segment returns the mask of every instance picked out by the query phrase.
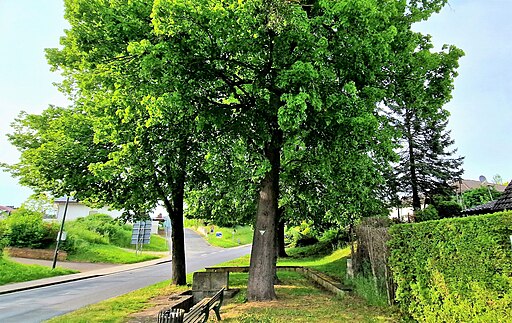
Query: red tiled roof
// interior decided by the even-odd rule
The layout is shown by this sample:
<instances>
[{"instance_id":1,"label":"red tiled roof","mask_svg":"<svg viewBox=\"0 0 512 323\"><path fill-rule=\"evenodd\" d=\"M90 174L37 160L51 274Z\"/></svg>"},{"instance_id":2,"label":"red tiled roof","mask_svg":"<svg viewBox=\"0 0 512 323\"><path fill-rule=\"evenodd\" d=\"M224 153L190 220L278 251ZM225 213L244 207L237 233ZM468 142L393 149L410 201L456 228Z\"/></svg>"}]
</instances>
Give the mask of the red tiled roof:
<instances>
[{"instance_id":1,"label":"red tiled roof","mask_svg":"<svg viewBox=\"0 0 512 323\"><path fill-rule=\"evenodd\" d=\"M481 187L482 186L490 186L494 187L497 191L502 192L506 191L505 190L506 186L503 185L490 183L486 182L482 182L475 180L462 179L460 183L458 182L454 183L453 185L457 191L457 192L462 193L469 190Z\"/></svg>"},{"instance_id":2,"label":"red tiled roof","mask_svg":"<svg viewBox=\"0 0 512 323\"><path fill-rule=\"evenodd\" d=\"M9 213L13 211L14 211L14 209L10 207L0 205L0 211L4 211Z\"/></svg>"}]
</instances>

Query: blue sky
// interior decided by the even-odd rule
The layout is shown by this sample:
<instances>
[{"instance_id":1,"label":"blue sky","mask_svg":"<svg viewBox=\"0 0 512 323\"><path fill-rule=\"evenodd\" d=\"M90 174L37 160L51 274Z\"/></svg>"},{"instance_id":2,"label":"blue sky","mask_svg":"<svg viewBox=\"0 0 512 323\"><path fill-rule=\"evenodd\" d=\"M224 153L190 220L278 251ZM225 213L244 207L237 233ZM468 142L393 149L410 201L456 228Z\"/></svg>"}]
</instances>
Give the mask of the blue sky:
<instances>
[{"instance_id":1,"label":"blue sky","mask_svg":"<svg viewBox=\"0 0 512 323\"><path fill-rule=\"evenodd\" d=\"M458 154L466 157L464 165L464 178L478 179L479 175L485 175L490 180L494 174L499 174L506 180L512 180L512 142L509 129L512 125L512 66L511 62L512 52L512 0L451 0L441 13L432 17L429 21L418 25L416 29L432 35L434 42L439 49L443 44L454 44L465 51L466 55L460 62L459 76L456 80L452 101L445 107L451 112L450 127ZM58 46L60 37L67 25L63 17L63 2L58 0L0 0L0 162L15 163L19 154L7 141L5 134L10 132L10 124L21 110L38 114L50 104L67 105L64 96L51 84L59 80L58 75L50 72L44 56L44 48ZM32 193L29 189L21 187L9 174L0 172L0 205L20 205Z\"/></svg>"}]
</instances>

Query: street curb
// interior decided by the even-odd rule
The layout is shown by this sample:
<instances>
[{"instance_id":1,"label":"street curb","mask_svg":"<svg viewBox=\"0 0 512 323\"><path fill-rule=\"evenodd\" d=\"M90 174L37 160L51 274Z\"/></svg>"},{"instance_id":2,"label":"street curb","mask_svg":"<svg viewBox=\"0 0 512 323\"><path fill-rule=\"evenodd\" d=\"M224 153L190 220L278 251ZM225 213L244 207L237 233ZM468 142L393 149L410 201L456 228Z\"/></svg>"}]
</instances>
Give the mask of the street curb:
<instances>
[{"instance_id":1,"label":"street curb","mask_svg":"<svg viewBox=\"0 0 512 323\"><path fill-rule=\"evenodd\" d=\"M24 282L9 284L0 286L0 295L33 289L43 287L82 280L99 277L132 270L149 266L170 262L172 261L170 257L164 257L166 258L157 259L143 262L96 270L85 273L79 273L75 274L51 277L42 279Z\"/></svg>"}]
</instances>

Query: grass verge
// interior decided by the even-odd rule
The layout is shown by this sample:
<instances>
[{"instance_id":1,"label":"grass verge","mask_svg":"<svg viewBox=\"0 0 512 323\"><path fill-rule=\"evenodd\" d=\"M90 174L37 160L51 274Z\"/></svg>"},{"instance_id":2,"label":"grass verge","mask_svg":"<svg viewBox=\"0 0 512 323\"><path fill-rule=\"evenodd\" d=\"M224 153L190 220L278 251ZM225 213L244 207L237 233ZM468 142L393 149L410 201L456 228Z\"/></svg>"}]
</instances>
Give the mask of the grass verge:
<instances>
[{"instance_id":1,"label":"grass verge","mask_svg":"<svg viewBox=\"0 0 512 323\"><path fill-rule=\"evenodd\" d=\"M336 297L320 289L303 276L295 272L278 272L281 283L275 287L278 300L270 302L246 302L247 274L239 273L230 274L230 283L233 287L240 288L241 292L234 298L227 301L220 311L224 322L356 322L396 322L397 318L390 308L371 306L362 299L356 296L347 295L343 297Z\"/></svg>"},{"instance_id":2,"label":"grass verge","mask_svg":"<svg viewBox=\"0 0 512 323\"><path fill-rule=\"evenodd\" d=\"M140 262L159 258L158 256L146 254L135 254L135 250L126 250L112 245L94 244L89 244L87 248L81 249L80 253L70 254L67 259L69 261L83 262L102 263L127 264Z\"/></svg>"},{"instance_id":3,"label":"grass verge","mask_svg":"<svg viewBox=\"0 0 512 323\"><path fill-rule=\"evenodd\" d=\"M249 226L237 226L230 228L213 225L207 226L202 220L194 219L185 219L185 227L192 229L202 235L206 234L205 239L213 246L225 248L229 248L252 243L253 235L253 229ZM219 232L223 234L219 237L215 234Z\"/></svg>"},{"instance_id":4,"label":"grass verge","mask_svg":"<svg viewBox=\"0 0 512 323\"><path fill-rule=\"evenodd\" d=\"M27 265L14 262L5 258L0 257L0 285L27 281L56 276L78 273L78 271L58 267L53 270L48 267L37 265Z\"/></svg>"},{"instance_id":5,"label":"grass verge","mask_svg":"<svg viewBox=\"0 0 512 323\"><path fill-rule=\"evenodd\" d=\"M181 292L187 289L187 287L179 287L170 285L170 281L165 281L129 293L119 297L106 300L96 304L91 305L70 313L51 319L45 322L57 323L61 323L75 322L79 323L104 322L126 322L130 314L140 311L152 306L150 300L158 296L169 295Z\"/></svg>"},{"instance_id":6,"label":"grass verge","mask_svg":"<svg viewBox=\"0 0 512 323\"><path fill-rule=\"evenodd\" d=\"M281 283L275 287L278 299L271 302L247 302L246 297L248 274L240 273L230 273L230 288L240 288L240 293L232 299L226 300L220 312L224 322L395 322L399 320L392 308L383 306L373 306L360 297L352 295L337 297L320 289L303 276L295 272L278 272ZM169 280L113 299L101 302L63 316L52 319L51 322L136 322L135 314L153 306L153 302L158 296L169 295L185 290L169 285ZM345 277L345 260L350 251L347 247L327 255L318 257L280 259L279 264L284 265L310 266L334 276L339 277ZM221 264L221 266L248 266L250 256L246 256ZM191 282L191 275L187 275L187 281Z\"/></svg>"},{"instance_id":7,"label":"grass verge","mask_svg":"<svg viewBox=\"0 0 512 323\"><path fill-rule=\"evenodd\" d=\"M238 226L234 228L215 227L214 234L210 233L205 238L211 245L224 248L229 248L252 243L253 235L253 231L251 227L247 226ZM222 237L217 237L215 233L220 232L222 233Z\"/></svg>"}]
</instances>

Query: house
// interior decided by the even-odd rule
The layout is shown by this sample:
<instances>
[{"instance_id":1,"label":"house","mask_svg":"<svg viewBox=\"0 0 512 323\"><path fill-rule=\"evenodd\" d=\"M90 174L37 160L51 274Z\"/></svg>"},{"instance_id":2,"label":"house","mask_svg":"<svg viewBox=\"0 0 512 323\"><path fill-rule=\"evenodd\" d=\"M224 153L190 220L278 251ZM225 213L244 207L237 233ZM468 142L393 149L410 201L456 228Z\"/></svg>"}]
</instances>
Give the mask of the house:
<instances>
[{"instance_id":1,"label":"house","mask_svg":"<svg viewBox=\"0 0 512 323\"><path fill-rule=\"evenodd\" d=\"M10 206L4 206L0 205L0 219L6 216L11 214L11 212L15 210L15 208Z\"/></svg>"},{"instance_id":2,"label":"house","mask_svg":"<svg viewBox=\"0 0 512 323\"><path fill-rule=\"evenodd\" d=\"M450 185L454 188L457 195L459 196L463 193L469 190L481 187L493 187L500 192L505 192L506 186L498 184L489 183L486 181L481 182L477 180L461 179L461 180ZM402 203L403 207L396 207L392 208L390 214L390 218L397 219L402 222L410 222L414 217L414 209L410 206L413 202L409 199L403 198ZM475 212L480 212L489 208L489 205L487 204L476 207ZM424 206L424 199L422 202L422 206ZM493 203L491 207L495 205ZM493 201L492 203L497 201Z\"/></svg>"},{"instance_id":3,"label":"house","mask_svg":"<svg viewBox=\"0 0 512 323\"><path fill-rule=\"evenodd\" d=\"M496 200L489 202L485 204L476 206L463 211L463 214L468 215L477 215L497 212L509 210L512 210L512 180L505 189L502 196Z\"/></svg>"},{"instance_id":4,"label":"house","mask_svg":"<svg viewBox=\"0 0 512 323\"><path fill-rule=\"evenodd\" d=\"M458 194L461 194L469 190L477 188L484 186L485 187L494 187L497 191L502 192L506 191L505 190L506 186L498 184L490 183L486 181L480 182L482 181L463 179L458 182L456 182L452 185L455 189Z\"/></svg>"},{"instance_id":5,"label":"house","mask_svg":"<svg viewBox=\"0 0 512 323\"><path fill-rule=\"evenodd\" d=\"M91 208L71 197L68 204L68 208L66 214L66 221L73 220L95 214L107 214L114 218L117 218L121 216L123 212L122 210L114 210L107 206L99 208ZM149 217L153 220L152 231L154 234L158 233L158 223L164 221L167 213L164 207L158 204ZM63 217L67 198L65 197L54 199L54 204L57 211L57 215L56 217L57 221L61 221Z\"/></svg>"},{"instance_id":6,"label":"house","mask_svg":"<svg viewBox=\"0 0 512 323\"><path fill-rule=\"evenodd\" d=\"M66 220L74 220L81 217L85 217L89 215L96 214L106 214L116 218L122 215L123 211L119 210L114 210L107 206L99 208L92 208L81 203L77 200L71 197L70 197L66 214ZM57 215L56 219L60 221L63 217L67 198L64 197L54 199L54 205L57 210Z\"/></svg>"}]
</instances>

